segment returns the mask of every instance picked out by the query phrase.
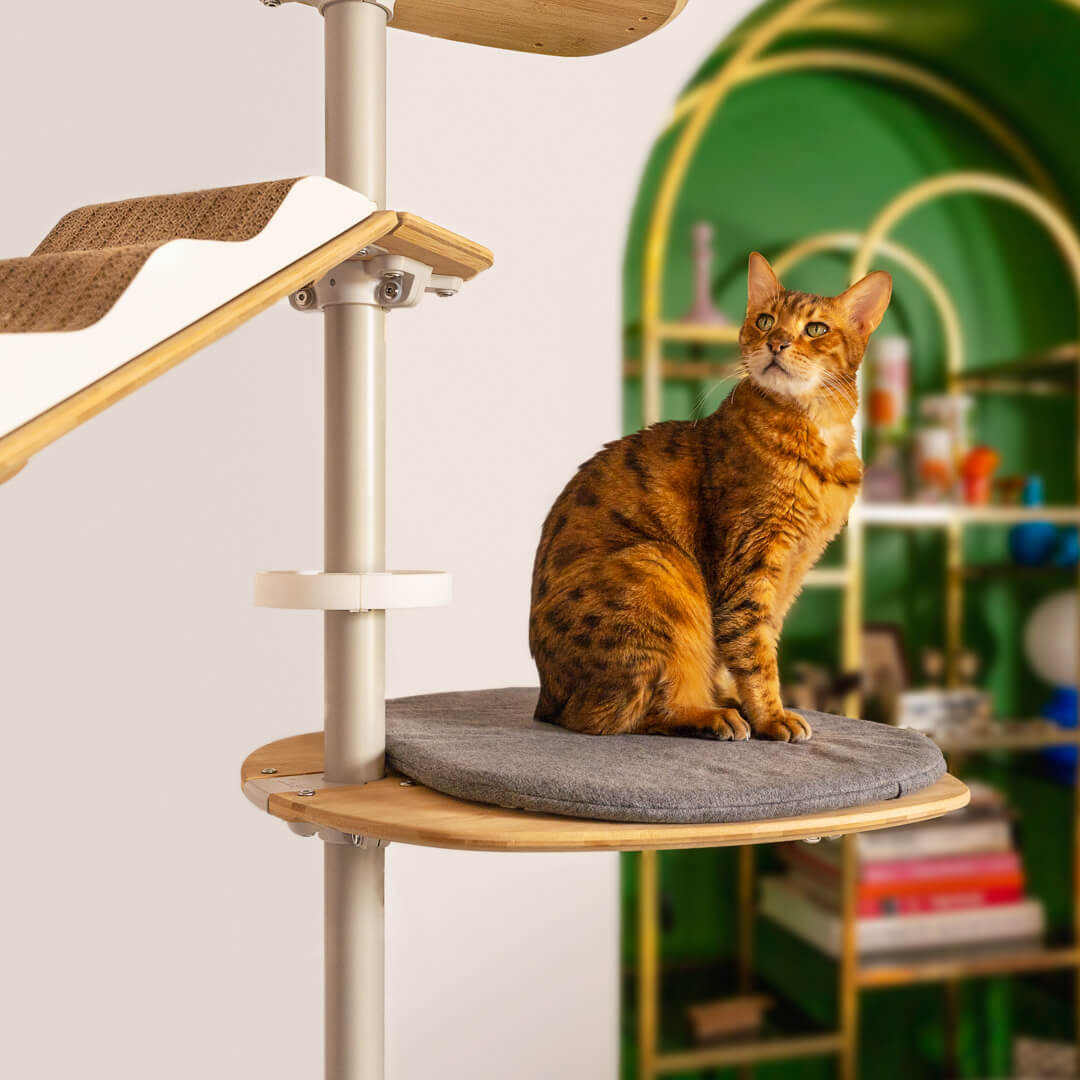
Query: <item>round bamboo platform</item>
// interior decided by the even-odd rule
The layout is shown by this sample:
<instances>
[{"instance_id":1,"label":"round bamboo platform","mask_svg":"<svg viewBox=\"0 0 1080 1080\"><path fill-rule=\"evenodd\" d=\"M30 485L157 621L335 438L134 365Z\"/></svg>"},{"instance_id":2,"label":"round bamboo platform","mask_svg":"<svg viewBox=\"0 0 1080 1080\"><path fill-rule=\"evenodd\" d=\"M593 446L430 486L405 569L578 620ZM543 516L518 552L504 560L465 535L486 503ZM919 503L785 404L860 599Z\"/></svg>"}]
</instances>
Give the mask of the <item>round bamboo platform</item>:
<instances>
[{"instance_id":1,"label":"round bamboo platform","mask_svg":"<svg viewBox=\"0 0 1080 1080\"><path fill-rule=\"evenodd\" d=\"M543 852L600 850L631 851L736 846L840 835L902 825L934 818L966 806L970 796L966 786L950 774L918 792L895 799L794 817L747 822L691 825L617 823L533 813L455 799L394 775L362 786L323 786L323 734L311 733L272 742L250 754L241 768L242 785L299 776L310 777L307 796L294 791L273 791L266 800L267 812L287 822L305 824L384 841L461 850Z\"/></svg>"}]
</instances>

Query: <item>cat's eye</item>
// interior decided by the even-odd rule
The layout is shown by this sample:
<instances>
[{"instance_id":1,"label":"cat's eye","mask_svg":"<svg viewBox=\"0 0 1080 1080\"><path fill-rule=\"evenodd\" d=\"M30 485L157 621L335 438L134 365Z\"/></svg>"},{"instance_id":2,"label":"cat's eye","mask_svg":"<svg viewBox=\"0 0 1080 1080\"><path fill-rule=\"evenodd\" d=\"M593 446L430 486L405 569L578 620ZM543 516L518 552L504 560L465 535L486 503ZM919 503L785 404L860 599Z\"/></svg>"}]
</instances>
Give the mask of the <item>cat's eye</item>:
<instances>
[{"instance_id":1,"label":"cat's eye","mask_svg":"<svg viewBox=\"0 0 1080 1080\"><path fill-rule=\"evenodd\" d=\"M762 314L757 317L755 325L762 331L768 331L773 325L775 320L773 316L769 314Z\"/></svg>"},{"instance_id":2,"label":"cat's eye","mask_svg":"<svg viewBox=\"0 0 1080 1080\"><path fill-rule=\"evenodd\" d=\"M809 322L806 327L806 333L811 337L819 337L827 333L829 328L824 322Z\"/></svg>"}]
</instances>

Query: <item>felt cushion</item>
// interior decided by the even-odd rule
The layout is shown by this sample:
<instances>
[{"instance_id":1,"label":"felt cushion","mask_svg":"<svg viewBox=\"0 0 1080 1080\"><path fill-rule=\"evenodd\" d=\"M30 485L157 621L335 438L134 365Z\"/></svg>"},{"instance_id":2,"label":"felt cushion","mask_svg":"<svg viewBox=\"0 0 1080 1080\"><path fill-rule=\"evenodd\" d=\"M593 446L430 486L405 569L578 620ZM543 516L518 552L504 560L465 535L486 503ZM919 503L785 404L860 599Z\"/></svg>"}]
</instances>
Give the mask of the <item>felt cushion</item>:
<instances>
[{"instance_id":1,"label":"felt cushion","mask_svg":"<svg viewBox=\"0 0 1080 1080\"><path fill-rule=\"evenodd\" d=\"M816 712L804 712L815 733L809 743L793 744L757 740L733 742L646 735L590 736L531 719L539 691L531 687L431 694L387 702L387 762L399 772L431 788L459 798L516 808L610 821L676 823L732 822L779 818L900 797L935 782L946 772L942 753L928 737L911 730Z\"/></svg>"}]
</instances>

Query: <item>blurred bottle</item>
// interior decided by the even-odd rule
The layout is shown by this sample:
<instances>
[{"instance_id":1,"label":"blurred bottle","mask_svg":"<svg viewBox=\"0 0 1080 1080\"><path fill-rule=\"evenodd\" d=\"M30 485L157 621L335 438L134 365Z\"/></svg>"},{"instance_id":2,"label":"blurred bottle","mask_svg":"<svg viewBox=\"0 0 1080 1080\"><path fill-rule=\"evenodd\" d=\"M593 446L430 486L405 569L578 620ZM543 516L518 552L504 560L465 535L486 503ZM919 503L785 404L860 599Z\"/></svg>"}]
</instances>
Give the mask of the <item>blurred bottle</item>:
<instances>
[{"instance_id":1,"label":"blurred bottle","mask_svg":"<svg viewBox=\"0 0 1080 1080\"><path fill-rule=\"evenodd\" d=\"M870 426L877 438L895 444L906 435L909 426L908 419L910 392L910 342L905 337L887 336L872 342L869 412Z\"/></svg>"},{"instance_id":2,"label":"blurred bottle","mask_svg":"<svg viewBox=\"0 0 1080 1080\"><path fill-rule=\"evenodd\" d=\"M1058 529L1050 522L1028 522L1013 526L1008 535L1009 551L1015 563L1024 566L1040 566L1050 562L1058 547ZM1022 505L1026 507L1039 507L1044 505L1044 487L1042 475L1032 474L1026 478L1021 499Z\"/></svg>"}]
</instances>

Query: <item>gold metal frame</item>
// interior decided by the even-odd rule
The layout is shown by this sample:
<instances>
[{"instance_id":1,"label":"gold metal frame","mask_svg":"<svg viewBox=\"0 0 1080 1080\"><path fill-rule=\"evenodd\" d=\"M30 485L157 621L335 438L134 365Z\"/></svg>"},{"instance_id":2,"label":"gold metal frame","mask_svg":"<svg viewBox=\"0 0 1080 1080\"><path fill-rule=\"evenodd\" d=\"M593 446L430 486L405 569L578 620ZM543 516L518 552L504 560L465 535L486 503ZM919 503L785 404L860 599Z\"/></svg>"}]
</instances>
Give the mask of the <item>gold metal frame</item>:
<instances>
[{"instance_id":1,"label":"gold metal frame","mask_svg":"<svg viewBox=\"0 0 1080 1080\"><path fill-rule=\"evenodd\" d=\"M783 33L829 0L796 0L747 34L730 59L707 82L696 88L676 107L675 122L687 121L662 175L646 237L642 284L643 418L646 426L661 419L662 357L663 340L673 336L674 325L662 323L662 279L674 210L683 182L712 118L734 87L755 79L793 70L855 70L911 84L962 112L998 142L1051 198L1058 197L1052 181L1033 153L989 109L947 81L914 65L869 53L837 49L799 50L758 59ZM736 340L737 329L721 328L714 340L729 342Z\"/></svg>"},{"instance_id":2,"label":"gold metal frame","mask_svg":"<svg viewBox=\"0 0 1080 1080\"><path fill-rule=\"evenodd\" d=\"M642 283L643 375L643 412L646 425L661 419L662 349L665 340L729 343L737 340L738 327L704 328L662 323L662 283L672 220L682 185L711 120L732 89L748 81L794 70L832 70L861 72L912 85L958 110L980 127L1014 159L1043 195L1018 182L985 174L964 174L985 194L1016 199L1048 227L1066 257L1080 293L1080 246L1068 220L1055 206L1059 196L1047 171L1021 140L985 106L945 80L913 64L871 54L839 49L809 49L761 57L786 31L800 27L830 0L796 0L745 33L728 62L678 104L672 124L686 122L662 175L646 237ZM757 1053L722 1060L709 1052L658 1056L659 1020L659 866L656 854L642 855L639 920L639 1077L651 1080L667 1070L668 1059L684 1068L836 1053L841 1080L855 1080L857 1065L858 996L860 987L880 984L860 975L855 938L855 905L858 860L854 837L845 837L842 882L843 937L839 962L838 1032L759 1045ZM902 263L929 289L945 328L947 386L953 391L963 371L963 341L959 320L949 294L929 266L908 251L909 260L880 248L890 227L919 202L956 189L958 181L935 177L892 201L862 237L854 262L853 279L867 272L870 255L880 251ZM863 524L855 511L846 538L844 573L828 572L829 584L845 585L842 654L846 669L857 670L861 659ZM753 955L754 859L752 851L739 853L740 987L749 987ZM951 655L955 653L962 617L962 599L952 583L959 582L963 553L960 519L947 523L947 614ZM1077 967L1080 961L1077 945L1020 960L1015 969ZM1080 789L1078 785L1074 816L1076 888L1080 894ZM959 966L929 975L946 981L966 973ZM893 982L916 981L920 973L888 973ZM1076 940L1080 944L1080 904L1076 903L1074 921ZM820 237L791 249L800 256ZM1078 972L1076 1012L1080 1026L1080 968ZM1062 0L1075 8L1080 0Z\"/></svg>"}]
</instances>

